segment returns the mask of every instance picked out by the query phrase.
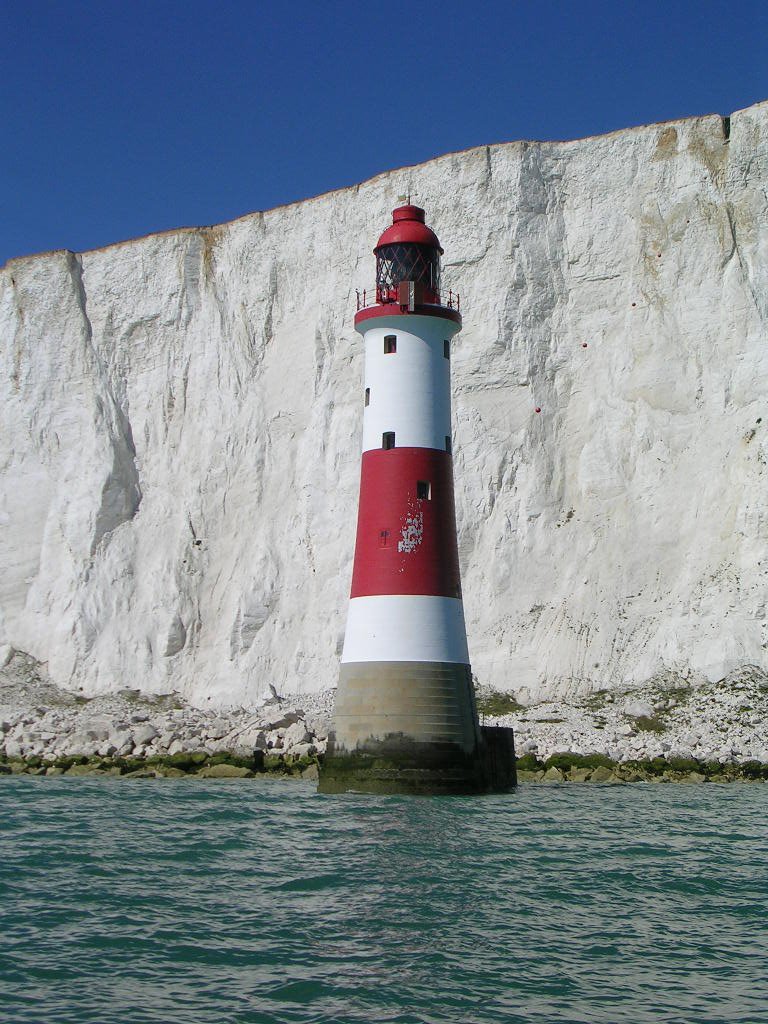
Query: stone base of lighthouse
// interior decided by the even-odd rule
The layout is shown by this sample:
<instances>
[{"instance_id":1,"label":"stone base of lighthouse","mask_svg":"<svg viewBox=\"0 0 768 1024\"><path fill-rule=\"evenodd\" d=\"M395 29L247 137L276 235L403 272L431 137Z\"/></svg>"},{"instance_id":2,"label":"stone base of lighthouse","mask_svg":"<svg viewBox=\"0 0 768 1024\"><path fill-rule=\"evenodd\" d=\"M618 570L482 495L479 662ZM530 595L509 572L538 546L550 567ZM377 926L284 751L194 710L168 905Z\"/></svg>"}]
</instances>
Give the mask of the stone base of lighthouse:
<instances>
[{"instance_id":1,"label":"stone base of lighthouse","mask_svg":"<svg viewBox=\"0 0 768 1024\"><path fill-rule=\"evenodd\" d=\"M349 791L382 793L459 794L510 790L516 783L512 729L487 729L478 727L469 665L434 662L348 662L342 665L335 711L335 727L320 773L319 791L327 793Z\"/></svg>"}]
</instances>

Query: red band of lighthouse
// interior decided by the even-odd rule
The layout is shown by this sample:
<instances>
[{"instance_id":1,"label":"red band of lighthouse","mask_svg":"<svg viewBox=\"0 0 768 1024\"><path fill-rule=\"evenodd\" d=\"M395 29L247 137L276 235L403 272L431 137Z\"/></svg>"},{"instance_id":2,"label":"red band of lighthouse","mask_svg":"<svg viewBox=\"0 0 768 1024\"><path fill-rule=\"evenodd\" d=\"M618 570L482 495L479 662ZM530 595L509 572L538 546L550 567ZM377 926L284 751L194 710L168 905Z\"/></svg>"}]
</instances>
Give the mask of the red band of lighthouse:
<instances>
[{"instance_id":1,"label":"red band of lighthouse","mask_svg":"<svg viewBox=\"0 0 768 1024\"><path fill-rule=\"evenodd\" d=\"M424 595L457 598L461 596L455 522L451 455L447 452L421 448L367 451L363 454L355 559L351 591L351 598L376 595Z\"/></svg>"}]
</instances>

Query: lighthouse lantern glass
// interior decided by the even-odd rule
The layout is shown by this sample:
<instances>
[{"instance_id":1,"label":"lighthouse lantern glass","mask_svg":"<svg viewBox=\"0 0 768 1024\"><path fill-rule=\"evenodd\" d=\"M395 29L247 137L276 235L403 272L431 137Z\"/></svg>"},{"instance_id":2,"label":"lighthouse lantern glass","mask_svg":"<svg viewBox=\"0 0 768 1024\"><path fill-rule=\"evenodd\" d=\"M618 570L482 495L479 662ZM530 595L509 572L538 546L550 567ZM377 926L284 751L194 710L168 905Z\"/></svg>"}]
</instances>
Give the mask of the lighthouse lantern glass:
<instances>
[{"instance_id":1,"label":"lighthouse lantern glass","mask_svg":"<svg viewBox=\"0 0 768 1024\"><path fill-rule=\"evenodd\" d=\"M440 251L434 248L416 243L394 243L380 246L376 251L376 275L377 301L384 302L397 301L398 287L401 282L410 281L421 284L424 288L426 301L440 303Z\"/></svg>"}]
</instances>

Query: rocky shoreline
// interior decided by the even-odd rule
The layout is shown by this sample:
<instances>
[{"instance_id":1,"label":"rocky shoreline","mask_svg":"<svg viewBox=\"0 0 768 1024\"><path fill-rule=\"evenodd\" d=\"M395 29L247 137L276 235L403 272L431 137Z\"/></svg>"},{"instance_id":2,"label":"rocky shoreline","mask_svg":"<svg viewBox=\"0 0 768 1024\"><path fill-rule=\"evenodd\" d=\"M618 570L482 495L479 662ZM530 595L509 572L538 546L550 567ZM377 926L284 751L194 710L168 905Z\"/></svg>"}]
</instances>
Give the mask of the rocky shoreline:
<instances>
[{"instance_id":1,"label":"rocky shoreline","mask_svg":"<svg viewBox=\"0 0 768 1024\"><path fill-rule=\"evenodd\" d=\"M130 778L249 778L264 775L316 779L332 723L333 691L298 696L273 696L259 707L204 710L188 704L177 694L152 695L130 690L90 698L54 687L46 680L43 667L21 652L12 652L0 670L0 775L23 774L54 776L109 775ZM478 706L484 724L512 726L515 730L520 782L591 782L612 784L634 782L719 782L768 780L768 678L757 669L747 669L709 686L692 687L672 679L661 679L629 694L604 690L585 697L520 706L512 695L479 689Z\"/></svg>"},{"instance_id":2,"label":"rocky shoreline","mask_svg":"<svg viewBox=\"0 0 768 1024\"><path fill-rule=\"evenodd\" d=\"M768 766L756 761L723 765L718 762L703 762L689 758L660 758L617 763L597 755L583 757L569 754L557 754L543 763L528 755L518 760L518 783L591 783L614 784L641 783L705 783L768 782Z\"/></svg>"},{"instance_id":3,"label":"rocky shoreline","mask_svg":"<svg viewBox=\"0 0 768 1024\"><path fill-rule=\"evenodd\" d=\"M768 766L768 676L757 668L744 668L714 683L693 685L676 677L663 677L629 692L603 690L581 697L545 701L522 707L509 695L479 690L478 707L484 720L514 727L518 759L528 755L541 764L558 754L567 753L579 756L598 755L616 764L682 759L699 763L737 766L756 762Z\"/></svg>"},{"instance_id":4,"label":"rocky shoreline","mask_svg":"<svg viewBox=\"0 0 768 1024\"><path fill-rule=\"evenodd\" d=\"M178 777L190 774L205 778L251 777L263 773L316 778L318 760L325 751L332 710L332 693L302 697L301 701L276 695L257 709L202 710L187 704L177 694L153 695L129 690L90 699L49 685L34 660L16 651L0 673L0 774L68 775L103 774L131 777Z\"/></svg>"}]
</instances>

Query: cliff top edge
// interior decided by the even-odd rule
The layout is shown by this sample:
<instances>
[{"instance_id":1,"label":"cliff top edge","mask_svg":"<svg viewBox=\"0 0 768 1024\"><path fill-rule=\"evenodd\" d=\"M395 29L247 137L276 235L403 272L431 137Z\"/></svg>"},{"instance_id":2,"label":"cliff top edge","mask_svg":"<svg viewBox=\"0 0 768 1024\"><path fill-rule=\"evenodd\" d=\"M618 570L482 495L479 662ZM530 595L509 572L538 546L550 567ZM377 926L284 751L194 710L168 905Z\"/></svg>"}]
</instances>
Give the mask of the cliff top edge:
<instances>
[{"instance_id":1,"label":"cliff top edge","mask_svg":"<svg viewBox=\"0 0 768 1024\"><path fill-rule=\"evenodd\" d=\"M285 203L263 210L253 210L229 220L210 225L192 225L180 226L115 241L105 245L82 250L73 250L62 248L11 257L0 268L0 272L11 269L14 264L65 254L85 255L117 249L150 239L193 233L215 233L243 221L256 218L261 220L273 214L317 202L339 193L362 189L392 175L421 168L439 161L471 153L519 147L555 148L608 139L618 135L627 135L664 127L690 124L717 119L723 124L742 114L765 107L768 113L768 99L755 102L728 115L709 113L631 126L597 134L562 140L536 140L522 139L481 144L439 154L426 160L382 171L362 181L332 189L315 195ZM724 127L724 142L728 139Z\"/></svg>"}]
</instances>

